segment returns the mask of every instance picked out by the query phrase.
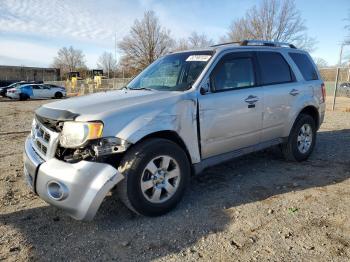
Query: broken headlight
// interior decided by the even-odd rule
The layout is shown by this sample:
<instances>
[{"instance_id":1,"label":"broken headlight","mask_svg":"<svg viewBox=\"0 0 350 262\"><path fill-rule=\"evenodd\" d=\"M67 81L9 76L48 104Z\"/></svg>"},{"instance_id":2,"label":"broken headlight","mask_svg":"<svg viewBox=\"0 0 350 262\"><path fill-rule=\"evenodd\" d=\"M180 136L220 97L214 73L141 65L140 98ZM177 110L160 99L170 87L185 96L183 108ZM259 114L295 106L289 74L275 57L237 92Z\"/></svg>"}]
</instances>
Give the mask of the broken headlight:
<instances>
[{"instance_id":1,"label":"broken headlight","mask_svg":"<svg viewBox=\"0 0 350 262\"><path fill-rule=\"evenodd\" d=\"M130 144L125 140L115 137L107 137L99 140L97 144L93 145L92 148L96 156L101 156L124 152L128 148Z\"/></svg>"}]
</instances>

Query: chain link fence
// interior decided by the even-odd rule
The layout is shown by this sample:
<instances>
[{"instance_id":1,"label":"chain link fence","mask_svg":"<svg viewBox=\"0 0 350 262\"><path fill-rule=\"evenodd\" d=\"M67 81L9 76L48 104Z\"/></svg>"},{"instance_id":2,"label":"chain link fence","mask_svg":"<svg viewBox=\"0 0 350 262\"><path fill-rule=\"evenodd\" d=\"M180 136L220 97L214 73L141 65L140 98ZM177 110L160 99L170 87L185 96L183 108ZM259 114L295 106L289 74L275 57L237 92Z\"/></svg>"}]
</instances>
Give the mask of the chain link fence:
<instances>
[{"instance_id":1,"label":"chain link fence","mask_svg":"<svg viewBox=\"0 0 350 262\"><path fill-rule=\"evenodd\" d=\"M350 68L348 67L340 67L340 68L333 67L331 68L323 68L319 69L321 75L323 80L324 80L326 87L327 95L331 95L333 96L335 88L337 84L337 89L336 96L343 97L350 97L350 86L347 88L345 88L345 83L350 83ZM337 72L338 74L338 81L336 84L337 76ZM339 72L338 71L339 68Z\"/></svg>"},{"instance_id":2,"label":"chain link fence","mask_svg":"<svg viewBox=\"0 0 350 262\"><path fill-rule=\"evenodd\" d=\"M344 111L350 112L350 67L329 67L327 68L320 68L319 70L326 87L326 92L328 99L327 98L328 104L328 108L337 109Z\"/></svg>"},{"instance_id":3,"label":"chain link fence","mask_svg":"<svg viewBox=\"0 0 350 262\"><path fill-rule=\"evenodd\" d=\"M111 79L102 79L97 81L92 79L78 80L56 81L46 81L44 83L57 85L65 87L67 91L67 96L73 96L84 95L99 92L121 89L130 82L131 78L115 78Z\"/></svg>"}]
</instances>

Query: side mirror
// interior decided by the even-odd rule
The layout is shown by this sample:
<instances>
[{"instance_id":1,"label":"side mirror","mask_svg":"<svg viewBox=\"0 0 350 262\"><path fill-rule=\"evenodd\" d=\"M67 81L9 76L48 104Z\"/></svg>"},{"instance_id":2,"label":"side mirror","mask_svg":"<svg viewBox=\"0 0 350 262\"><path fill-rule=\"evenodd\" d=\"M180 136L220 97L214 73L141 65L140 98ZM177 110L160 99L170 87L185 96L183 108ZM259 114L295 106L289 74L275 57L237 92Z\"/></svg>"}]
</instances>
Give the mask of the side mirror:
<instances>
[{"instance_id":1,"label":"side mirror","mask_svg":"<svg viewBox=\"0 0 350 262\"><path fill-rule=\"evenodd\" d=\"M210 87L210 82L208 77L202 84L200 87L200 90L199 91L201 95L204 95L209 91Z\"/></svg>"}]
</instances>

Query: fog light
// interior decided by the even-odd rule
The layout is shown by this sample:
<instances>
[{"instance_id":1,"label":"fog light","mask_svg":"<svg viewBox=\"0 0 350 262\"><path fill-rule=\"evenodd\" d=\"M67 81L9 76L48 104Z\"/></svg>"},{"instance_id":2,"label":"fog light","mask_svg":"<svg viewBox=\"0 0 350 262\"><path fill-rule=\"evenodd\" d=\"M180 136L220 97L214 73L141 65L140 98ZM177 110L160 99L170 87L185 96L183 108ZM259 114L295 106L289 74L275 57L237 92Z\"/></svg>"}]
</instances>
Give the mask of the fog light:
<instances>
[{"instance_id":1,"label":"fog light","mask_svg":"<svg viewBox=\"0 0 350 262\"><path fill-rule=\"evenodd\" d=\"M50 181L47 185L47 187L48 195L53 199L57 201L60 201L65 199L68 195L68 191L67 187L63 184L59 182L55 181Z\"/></svg>"}]
</instances>

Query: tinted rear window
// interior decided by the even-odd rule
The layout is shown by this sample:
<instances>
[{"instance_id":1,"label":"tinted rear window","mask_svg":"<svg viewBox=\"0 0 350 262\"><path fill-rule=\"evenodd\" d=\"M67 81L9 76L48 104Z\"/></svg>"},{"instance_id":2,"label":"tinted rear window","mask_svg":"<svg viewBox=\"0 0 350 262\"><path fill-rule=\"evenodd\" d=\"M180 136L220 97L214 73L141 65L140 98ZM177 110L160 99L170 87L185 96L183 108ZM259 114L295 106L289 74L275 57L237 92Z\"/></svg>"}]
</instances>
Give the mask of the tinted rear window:
<instances>
[{"instance_id":1,"label":"tinted rear window","mask_svg":"<svg viewBox=\"0 0 350 262\"><path fill-rule=\"evenodd\" d=\"M305 80L307 81L314 80L318 80L318 76L316 71L308 56L304 54L298 53L289 53L290 56L297 66L299 70L302 74Z\"/></svg>"},{"instance_id":2,"label":"tinted rear window","mask_svg":"<svg viewBox=\"0 0 350 262\"><path fill-rule=\"evenodd\" d=\"M280 83L284 83L293 81L293 76L289 65L282 56L282 55L276 52L257 52L258 61L260 66L261 78L262 85L276 84Z\"/></svg>"}]
</instances>

